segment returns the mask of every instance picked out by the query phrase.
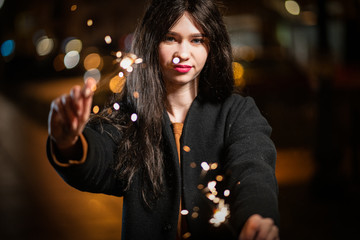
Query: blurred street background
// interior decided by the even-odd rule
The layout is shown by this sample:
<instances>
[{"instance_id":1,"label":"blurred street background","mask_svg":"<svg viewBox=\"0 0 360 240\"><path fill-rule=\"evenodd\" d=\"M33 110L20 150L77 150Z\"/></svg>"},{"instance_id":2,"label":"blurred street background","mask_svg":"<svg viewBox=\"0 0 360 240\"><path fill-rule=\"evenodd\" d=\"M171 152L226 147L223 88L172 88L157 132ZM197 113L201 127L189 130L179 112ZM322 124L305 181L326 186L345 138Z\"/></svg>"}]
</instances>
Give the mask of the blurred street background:
<instances>
[{"instance_id":1,"label":"blurred street background","mask_svg":"<svg viewBox=\"0 0 360 240\"><path fill-rule=\"evenodd\" d=\"M358 239L360 205L360 0L223 0L223 9L233 48L236 84L245 94L253 97L273 128L273 138L278 151L277 167L276 172L279 184L279 205L281 217L281 240ZM66 185L49 164L46 158L47 119L51 100L69 91L74 84L83 84L85 78L93 77L102 83L93 105L101 108L107 92L114 91L108 84L120 78L111 78L118 64L116 60L118 51L128 52L135 27L143 12L145 1L137 0L61 0L48 1L0 0L0 225L0 239L9 240L71 240L75 239L98 240L115 240L121 237L122 198L81 192Z\"/></svg>"}]
</instances>

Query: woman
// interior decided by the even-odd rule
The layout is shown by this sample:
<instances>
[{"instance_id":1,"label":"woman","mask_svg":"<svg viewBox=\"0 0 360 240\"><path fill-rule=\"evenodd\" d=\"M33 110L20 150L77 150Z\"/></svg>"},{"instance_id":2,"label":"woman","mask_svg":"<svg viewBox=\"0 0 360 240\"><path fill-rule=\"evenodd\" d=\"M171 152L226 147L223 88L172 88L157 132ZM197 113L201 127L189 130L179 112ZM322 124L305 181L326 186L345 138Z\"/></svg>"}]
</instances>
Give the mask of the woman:
<instances>
[{"instance_id":1,"label":"woman","mask_svg":"<svg viewBox=\"0 0 360 240\"><path fill-rule=\"evenodd\" d=\"M119 111L113 111L110 104L102 113L89 118L93 94L91 90L95 83L91 79L87 80L84 87L74 86L70 93L54 100L49 113L49 136L47 148L49 160L66 182L79 190L109 194L124 197L122 239L279 239L278 229L277 182L274 174L276 151L270 137L271 128L261 115L252 99L233 93L232 59L230 42L220 12L212 0L153 0L146 12L135 33L132 52L144 59L147 68L136 68L128 78L122 93L114 96L111 103L117 102L121 105ZM214 212L221 202L223 209L229 206L230 214L223 214L224 219L214 225ZM135 112L138 118L135 122L130 119ZM211 169L205 168L203 164L211 164Z\"/></svg>"}]
</instances>

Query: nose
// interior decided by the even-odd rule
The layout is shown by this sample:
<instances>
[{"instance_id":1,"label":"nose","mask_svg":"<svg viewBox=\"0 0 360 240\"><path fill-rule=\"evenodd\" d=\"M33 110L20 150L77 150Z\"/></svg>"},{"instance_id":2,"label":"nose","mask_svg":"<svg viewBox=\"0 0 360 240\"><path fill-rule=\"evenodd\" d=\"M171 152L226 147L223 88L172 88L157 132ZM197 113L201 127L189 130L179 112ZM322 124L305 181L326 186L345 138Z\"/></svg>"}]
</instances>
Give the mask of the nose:
<instances>
[{"instance_id":1,"label":"nose","mask_svg":"<svg viewBox=\"0 0 360 240\"><path fill-rule=\"evenodd\" d=\"M190 51L189 47L185 42L181 42L183 43L179 44L178 51L176 52L174 57L179 57L181 61L185 61L189 59L190 55Z\"/></svg>"}]
</instances>

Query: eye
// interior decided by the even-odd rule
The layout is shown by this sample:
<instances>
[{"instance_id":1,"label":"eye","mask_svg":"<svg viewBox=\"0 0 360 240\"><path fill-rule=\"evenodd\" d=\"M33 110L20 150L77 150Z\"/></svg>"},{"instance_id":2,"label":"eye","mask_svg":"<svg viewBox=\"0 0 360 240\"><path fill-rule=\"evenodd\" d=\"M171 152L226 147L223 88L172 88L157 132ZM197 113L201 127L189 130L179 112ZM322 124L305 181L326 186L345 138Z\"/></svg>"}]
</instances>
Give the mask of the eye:
<instances>
[{"instance_id":1,"label":"eye","mask_svg":"<svg viewBox=\"0 0 360 240\"><path fill-rule=\"evenodd\" d=\"M195 38L191 41L195 44L203 44L204 43L204 39L202 38Z\"/></svg>"},{"instance_id":2,"label":"eye","mask_svg":"<svg viewBox=\"0 0 360 240\"><path fill-rule=\"evenodd\" d=\"M169 42L174 42L175 40L176 39L172 36L165 36L164 41Z\"/></svg>"}]
</instances>

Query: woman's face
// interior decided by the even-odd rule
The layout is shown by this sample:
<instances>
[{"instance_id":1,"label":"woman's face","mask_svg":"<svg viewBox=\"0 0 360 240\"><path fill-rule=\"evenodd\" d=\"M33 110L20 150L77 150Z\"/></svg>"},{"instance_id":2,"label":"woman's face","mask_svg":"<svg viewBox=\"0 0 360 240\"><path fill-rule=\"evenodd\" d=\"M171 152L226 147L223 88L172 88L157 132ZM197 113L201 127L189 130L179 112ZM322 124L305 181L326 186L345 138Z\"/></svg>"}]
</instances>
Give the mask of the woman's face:
<instances>
[{"instance_id":1,"label":"woman's face","mask_svg":"<svg viewBox=\"0 0 360 240\"><path fill-rule=\"evenodd\" d=\"M195 23L192 17L189 13L185 12L184 14L169 31L159 46L159 61L163 77L166 84L175 84L184 85L198 80L200 73L206 62L209 50L207 38L204 35L204 33L199 25Z\"/></svg>"}]
</instances>

